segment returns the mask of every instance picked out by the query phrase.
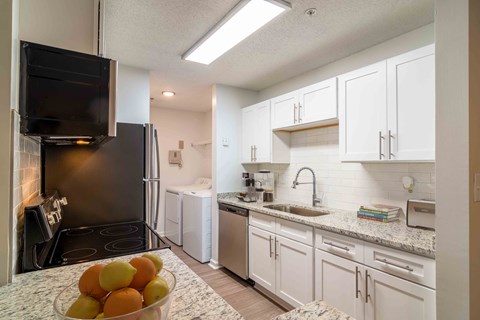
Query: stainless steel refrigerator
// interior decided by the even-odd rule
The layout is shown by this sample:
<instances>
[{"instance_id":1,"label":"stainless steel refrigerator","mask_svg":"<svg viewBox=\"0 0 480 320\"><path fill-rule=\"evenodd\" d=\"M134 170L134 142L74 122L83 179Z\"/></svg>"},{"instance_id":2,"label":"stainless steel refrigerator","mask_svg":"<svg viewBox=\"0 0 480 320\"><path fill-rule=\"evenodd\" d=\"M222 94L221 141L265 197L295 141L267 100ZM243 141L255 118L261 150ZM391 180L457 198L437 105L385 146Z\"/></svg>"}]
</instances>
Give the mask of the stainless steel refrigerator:
<instances>
[{"instance_id":1,"label":"stainless steel refrigerator","mask_svg":"<svg viewBox=\"0 0 480 320\"><path fill-rule=\"evenodd\" d=\"M160 180L159 151L156 130L152 124L139 124L117 123L117 136L104 144L93 146L45 146L42 158L44 165L42 172L45 188L58 190L61 196L66 196L69 202L64 211L64 219L62 223L62 228L69 228L135 221L144 221L156 231L158 223Z\"/></svg>"}]
</instances>

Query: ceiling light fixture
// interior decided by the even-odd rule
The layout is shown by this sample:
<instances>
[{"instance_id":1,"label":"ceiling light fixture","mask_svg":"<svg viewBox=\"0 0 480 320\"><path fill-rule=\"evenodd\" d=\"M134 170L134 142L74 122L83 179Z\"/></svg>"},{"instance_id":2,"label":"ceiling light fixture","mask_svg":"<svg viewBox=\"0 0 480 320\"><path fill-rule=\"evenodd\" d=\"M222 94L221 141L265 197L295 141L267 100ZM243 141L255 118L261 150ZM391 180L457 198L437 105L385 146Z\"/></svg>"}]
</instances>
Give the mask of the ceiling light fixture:
<instances>
[{"instance_id":1,"label":"ceiling light fixture","mask_svg":"<svg viewBox=\"0 0 480 320\"><path fill-rule=\"evenodd\" d=\"M175 95L175 92L171 91L162 91L162 95L167 97L171 97Z\"/></svg>"},{"instance_id":2,"label":"ceiling light fixture","mask_svg":"<svg viewBox=\"0 0 480 320\"><path fill-rule=\"evenodd\" d=\"M229 13L183 55L182 59L196 62L208 65L229 50L284 11L291 8L290 4L282 0L241 0Z\"/></svg>"}]
</instances>

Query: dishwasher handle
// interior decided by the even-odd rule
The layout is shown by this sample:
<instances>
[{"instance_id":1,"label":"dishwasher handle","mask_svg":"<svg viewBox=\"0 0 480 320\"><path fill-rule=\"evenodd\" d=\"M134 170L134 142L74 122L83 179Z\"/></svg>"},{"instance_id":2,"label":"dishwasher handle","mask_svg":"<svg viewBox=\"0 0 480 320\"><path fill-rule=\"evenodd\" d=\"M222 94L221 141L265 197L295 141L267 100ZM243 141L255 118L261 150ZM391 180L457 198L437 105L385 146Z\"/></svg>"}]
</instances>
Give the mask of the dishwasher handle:
<instances>
[{"instance_id":1,"label":"dishwasher handle","mask_svg":"<svg viewBox=\"0 0 480 320\"><path fill-rule=\"evenodd\" d=\"M246 209L230 205L220 203L219 206L219 210L222 211L228 212L230 213L239 215L247 217L249 212L248 209Z\"/></svg>"}]
</instances>

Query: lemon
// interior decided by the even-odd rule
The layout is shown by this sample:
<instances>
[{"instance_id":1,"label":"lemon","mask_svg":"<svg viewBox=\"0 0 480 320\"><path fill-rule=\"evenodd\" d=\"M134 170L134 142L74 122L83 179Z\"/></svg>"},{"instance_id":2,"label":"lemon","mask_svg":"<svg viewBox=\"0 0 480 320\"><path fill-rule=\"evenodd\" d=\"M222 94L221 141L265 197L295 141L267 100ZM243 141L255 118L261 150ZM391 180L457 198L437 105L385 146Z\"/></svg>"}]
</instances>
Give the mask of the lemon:
<instances>
[{"instance_id":1,"label":"lemon","mask_svg":"<svg viewBox=\"0 0 480 320\"><path fill-rule=\"evenodd\" d=\"M106 265L101 271L99 275L99 279L100 285L104 290L108 291L112 291L126 287L128 287L132 281L134 276L137 271L130 263L126 262L112 262Z\"/></svg>"},{"instance_id":2,"label":"lemon","mask_svg":"<svg viewBox=\"0 0 480 320\"><path fill-rule=\"evenodd\" d=\"M167 281L161 276L157 276L148 283L144 289L143 294L145 304L148 306L162 299L169 293L169 289Z\"/></svg>"},{"instance_id":3,"label":"lemon","mask_svg":"<svg viewBox=\"0 0 480 320\"><path fill-rule=\"evenodd\" d=\"M88 296L81 295L70 307L67 311L66 314L67 317L85 319L92 319L99 313L100 309L100 302L93 298Z\"/></svg>"},{"instance_id":4,"label":"lemon","mask_svg":"<svg viewBox=\"0 0 480 320\"><path fill-rule=\"evenodd\" d=\"M155 266L157 273L160 272L163 267L163 260L157 255L151 253L147 253L142 256L146 258L147 258L153 262Z\"/></svg>"}]
</instances>

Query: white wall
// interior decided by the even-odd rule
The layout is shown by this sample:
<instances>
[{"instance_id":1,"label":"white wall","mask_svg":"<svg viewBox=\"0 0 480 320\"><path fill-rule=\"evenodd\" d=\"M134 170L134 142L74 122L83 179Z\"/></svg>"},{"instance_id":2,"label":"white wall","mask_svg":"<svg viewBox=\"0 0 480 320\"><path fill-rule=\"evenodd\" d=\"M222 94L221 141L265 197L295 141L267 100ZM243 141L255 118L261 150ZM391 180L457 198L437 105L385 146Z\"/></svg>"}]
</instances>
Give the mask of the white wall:
<instances>
[{"instance_id":1,"label":"white wall","mask_svg":"<svg viewBox=\"0 0 480 320\"><path fill-rule=\"evenodd\" d=\"M10 282L12 277L12 241L11 196L12 162L12 148L11 109L15 107L11 98L14 85L12 82L13 78L12 72L13 58L15 54L14 46L13 46L18 23L18 13L16 9L18 2L13 0L0 1L0 28L2 35L0 38L0 145L4 148L0 154L0 258L0 286Z\"/></svg>"},{"instance_id":2,"label":"white wall","mask_svg":"<svg viewBox=\"0 0 480 320\"><path fill-rule=\"evenodd\" d=\"M159 221L158 231L163 235L165 230L165 191L167 186L184 185L193 183L196 178L203 177L211 177L211 145L191 147L191 143L208 140L211 140L211 121L208 120L212 112L193 112L153 107L152 106L150 116L150 122L155 124L159 138L161 190ZM184 148L182 152L183 165L181 169L176 165L168 164L168 150L178 150L178 140L184 140Z\"/></svg>"},{"instance_id":3,"label":"white wall","mask_svg":"<svg viewBox=\"0 0 480 320\"><path fill-rule=\"evenodd\" d=\"M150 86L149 71L144 69L119 64L118 69L117 98L117 112L116 117L118 122L143 124L149 122L150 116Z\"/></svg>"},{"instance_id":4,"label":"white wall","mask_svg":"<svg viewBox=\"0 0 480 320\"><path fill-rule=\"evenodd\" d=\"M93 53L94 7L94 0L20 0L20 39L61 48L87 53Z\"/></svg>"},{"instance_id":5,"label":"white wall","mask_svg":"<svg viewBox=\"0 0 480 320\"><path fill-rule=\"evenodd\" d=\"M415 163L407 164L375 164L341 163L339 159L339 133L338 126L329 127L296 132L291 134L290 165L260 165L259 169L267 169L276 173L276 197L280 199L288 199L312 205L312 185L299 185L296 190L291 187L297 172L301 167L307 166L312 168L315 172L317 180L317 195L324 193L325 206L349 210L357 210L359 206L372 203L383 203L400 206L405 212L407 199L435 199L435 165ZM401 178L408 175L413 177L415 181L414 193L410 193L403 189ZM312 181L311 172L303 171L298 181Z\"/></svg>"},{"instance_id":6,"label":"white wall","mask_svg":"<svg viewBox=\"0 0 480 320\"><path fill-rule=\"evenodd\" d=\"M257 92L218 84L213 86L212 91L212 126L213 130L212 135L213 139L212 152L212 164L213 192L212 203L217 204L216 194L221 192L238 191L240 187L241 175L243 169L240 163L241 123L241 108L255 103L258 99ZM215 267L218 263L218 205L212 205L212 254L211 265ZM228 146L224 146L222 141L225 137L228 141Z\"/></svg>"},{"instance_id":7,"label":"white wall","mask_svg":"<svg viewBox=\"0 0 480 320\"><path fill-rule=\"evenodd\" d=\"M380 44L364 50L347 57L282 82L260 91L259 94L259 102L299 88L330 78L391 57L426 45L434 42L434 25L430 24L425 26L384 42Z\"/></svg>"}]
</instances>

